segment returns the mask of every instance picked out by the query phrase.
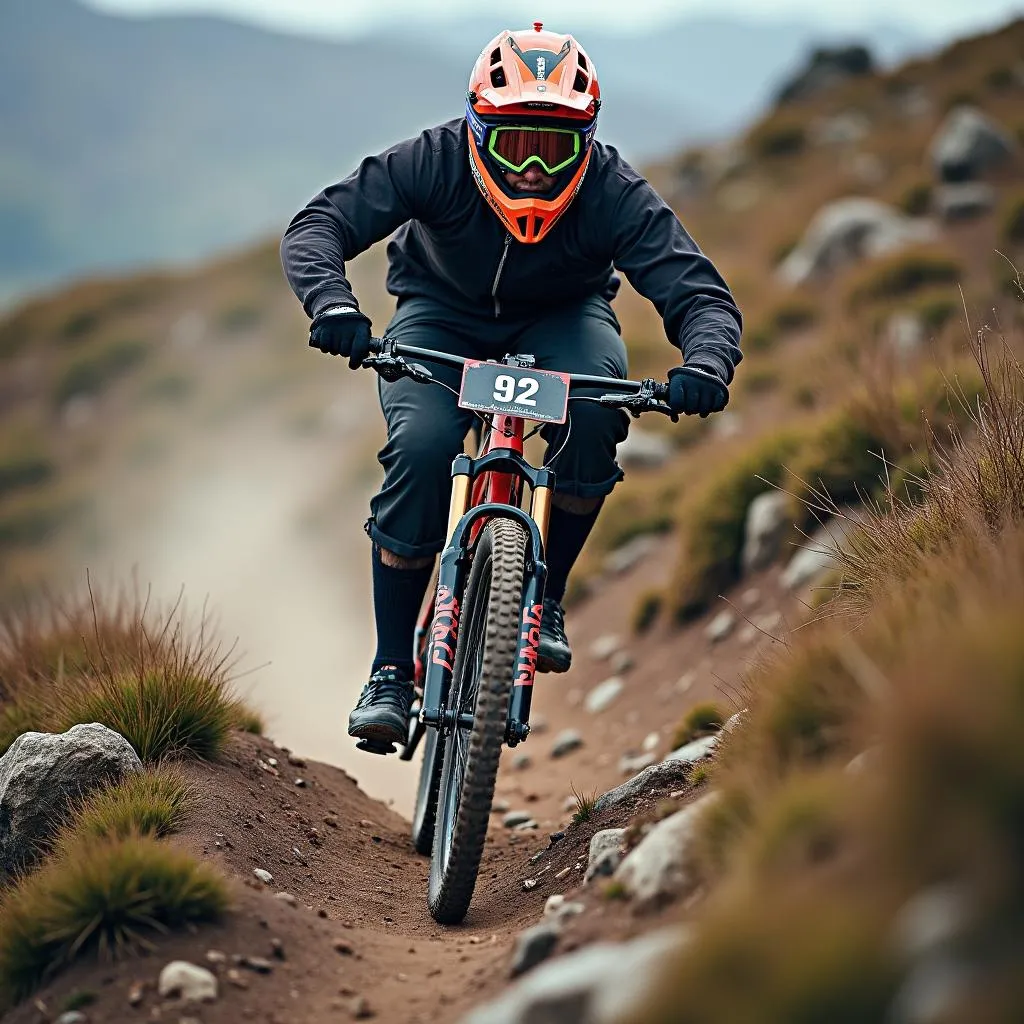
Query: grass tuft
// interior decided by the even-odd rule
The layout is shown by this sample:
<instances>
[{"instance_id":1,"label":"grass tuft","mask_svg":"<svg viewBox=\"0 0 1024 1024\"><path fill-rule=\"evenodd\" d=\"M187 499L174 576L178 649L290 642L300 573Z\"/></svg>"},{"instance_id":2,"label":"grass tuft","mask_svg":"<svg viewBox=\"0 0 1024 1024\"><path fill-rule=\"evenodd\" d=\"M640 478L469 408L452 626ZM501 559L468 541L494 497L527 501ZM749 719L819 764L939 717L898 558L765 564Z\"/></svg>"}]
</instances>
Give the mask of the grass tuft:
<instances>
[{"instance_id":1,"label":"grass tuft","mask_svg":"<svg viewBox=\"0 0 1024 1024\"><path fill-rule=\"evenodd\" d=\"M577 792L574 785L570 785L571 791L576 803L576 807L571 820L573 825L582 825L591 819L594 813L598 794L596 790L589 795L583 792Z\"/></svg>"},{"instance_id":2,"label":"grass tuft","mask_svg":"<svg viewBox=\"0 0 1024 1024\"><path fill-rule=\"evenodd\" d=\"M902 298L934 285L955 285L964 274L960 262L940 248L921 246L882 257L869 263L858 273L854 275L848 290L848 298L851 306L855 307L862 303Z\"/></svg>"},{"instance_id":3,"label":"grass tuft","mask_svg":"<svg viewBox=\"0 0 1024 1024\"><path fill-rule=\"evenodd\" d=\"M642 634L651 629L658 619L664 605L665 596L663 590L657 588L646 591L639 596L634 607L632 619L632 627L635 633Z\"/></svg>"},{"instance_id":4,"label":"grass tuft","mask_svg":"<svg viewBox=\"0 0 1024 1024\"><path fill-rule=\"evenodd\" d=\"M226 911L229 902L226 883L211 867L197 863L186 851L148 838L134 837L128 840L82 843L25 879L0 905L0 1005L24 999L52 974L81 956L106 955L149 948L151 935L194 923L217 920Z\"/></svg>"},{"instance_id":5,"label":"grass tuft","mask_svg":"<svg viewBox=\"0 0 1024 1024\"><path fill-rule=\"evenodd\" d=\"M672 740L672 749L678 749L694 739L720 731L725 721L725 717L719 707L712 702L703 702L690 709L675 729Z\"/></svg>"},{"instance_id":6,"label":"grass tuft","mask_svg":"<svg viewBox=\"0 0 1024 1024\"><path fill-rule=\"evenodd\" d=\"M193 788L179 771L169 766L162 766L158 769L129 776L119 783L93 794L73 812L72 820L61 839L65 846L83 839L124 839L134 836L149 836L161 838L179 831L187 820L196 796Z\"/></svg>"}]
</instances>

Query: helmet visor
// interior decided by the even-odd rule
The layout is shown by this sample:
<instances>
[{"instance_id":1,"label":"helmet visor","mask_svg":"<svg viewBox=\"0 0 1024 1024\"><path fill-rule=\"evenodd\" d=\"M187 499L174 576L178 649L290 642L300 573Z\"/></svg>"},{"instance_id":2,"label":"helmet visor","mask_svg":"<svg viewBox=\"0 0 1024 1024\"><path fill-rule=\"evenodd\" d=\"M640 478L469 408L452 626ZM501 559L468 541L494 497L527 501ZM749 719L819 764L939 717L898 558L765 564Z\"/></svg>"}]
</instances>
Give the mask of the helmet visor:
<instances>
[{"instance_id":1,"label":"helmet visor","mask_svg":"<svg viewBox=\"0 0 1024 1024\"><path fill-rule=\"evenodd\" d=\"M568 167L580 157L581 147L580 132L571 129L544 127L511 127L497 126L489 132L488 151L498 164L508 171L521 174L531 165L538 165L545 174L554 175Z\"/></svg>"}]
</instances>

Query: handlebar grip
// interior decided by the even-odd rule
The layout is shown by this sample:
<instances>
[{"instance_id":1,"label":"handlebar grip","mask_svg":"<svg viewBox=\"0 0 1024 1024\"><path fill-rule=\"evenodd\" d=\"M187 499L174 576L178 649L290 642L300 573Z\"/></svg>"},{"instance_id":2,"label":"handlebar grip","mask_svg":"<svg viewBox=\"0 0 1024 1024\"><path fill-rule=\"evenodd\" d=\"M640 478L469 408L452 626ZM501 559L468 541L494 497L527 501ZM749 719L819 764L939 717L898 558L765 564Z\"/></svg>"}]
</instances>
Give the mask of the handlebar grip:
<instances>
[{"instance_id":1,"label":"handlebar grip","mask_svg":"<svg viewBox=\"0 0 1024 1024\"><path fill-rule=\"evenodd\" d=\"M378 355L382 352L384 344L384 338L371 337L370 342L370 352L373 354Z\"/></svg>"},{"instance_id":2,"label":"handlebar grip","mask_svg":"<svg viewBox=\"0 0 1024 1024\"><path fill-rule=\"evenodd\" d=\"M667 401L669 394L669 385L666 383L656 383L654 390L654 397L660 401Z\"/></svg>"}]
</instances>

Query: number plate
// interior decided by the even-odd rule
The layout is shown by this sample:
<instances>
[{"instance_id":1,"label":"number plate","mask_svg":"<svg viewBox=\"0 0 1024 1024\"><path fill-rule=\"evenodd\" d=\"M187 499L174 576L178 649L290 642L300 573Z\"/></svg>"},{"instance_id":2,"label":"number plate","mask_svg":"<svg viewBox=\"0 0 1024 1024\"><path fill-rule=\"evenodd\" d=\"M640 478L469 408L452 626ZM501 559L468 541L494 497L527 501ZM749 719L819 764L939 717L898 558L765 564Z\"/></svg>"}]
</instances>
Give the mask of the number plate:
<instances>
[{"instance_id":1,"label":"number plate","mask_svg":"<svg viewBox=\"0 0 1024 1024\"><path fill-rule=\"evenodd\" d=\"M566 420L570 376L566 374L551 371L522 368L493 362L470 361L465 364L458 406L463 408L508 415L544 422L562 423Z\"/></svg>"}]
</instances>

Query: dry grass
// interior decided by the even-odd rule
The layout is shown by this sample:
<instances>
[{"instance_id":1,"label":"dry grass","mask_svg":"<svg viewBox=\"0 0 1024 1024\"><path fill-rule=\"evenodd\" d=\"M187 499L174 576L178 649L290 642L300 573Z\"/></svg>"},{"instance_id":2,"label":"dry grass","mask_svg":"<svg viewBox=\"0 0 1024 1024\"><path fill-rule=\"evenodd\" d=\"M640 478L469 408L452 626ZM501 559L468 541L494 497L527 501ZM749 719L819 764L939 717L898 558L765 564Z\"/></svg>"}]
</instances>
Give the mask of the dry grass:
<instances>
[{"instance_id":1,"label":"dry grass","mask_svg":"<svg viewBox=\"0 0 1024 1024\"><path fill-rule=\"evenodd\" d=\"M0 1007L27 997L43 981L75 959L88 956L108 957L126 951L150 948L151 937L190 924L218 919L228 907L226 882L210 867L198 863L182 849L137 836L124 840L87 842L69 849L5 896L0 907Z\"/></svg>"},{"instance_id":2,"label":"dry grass","mask_svg":"<svg viewBox=\"0 0 1024 1024\"><path fill-rule=\"evenodd\" d=\"M705 702L696 705L690 709L676 727L671 741L673 751L693 740L720 731L725 721L725 716L717 704L710 702Z\"/></svg>"}]
</instances>

